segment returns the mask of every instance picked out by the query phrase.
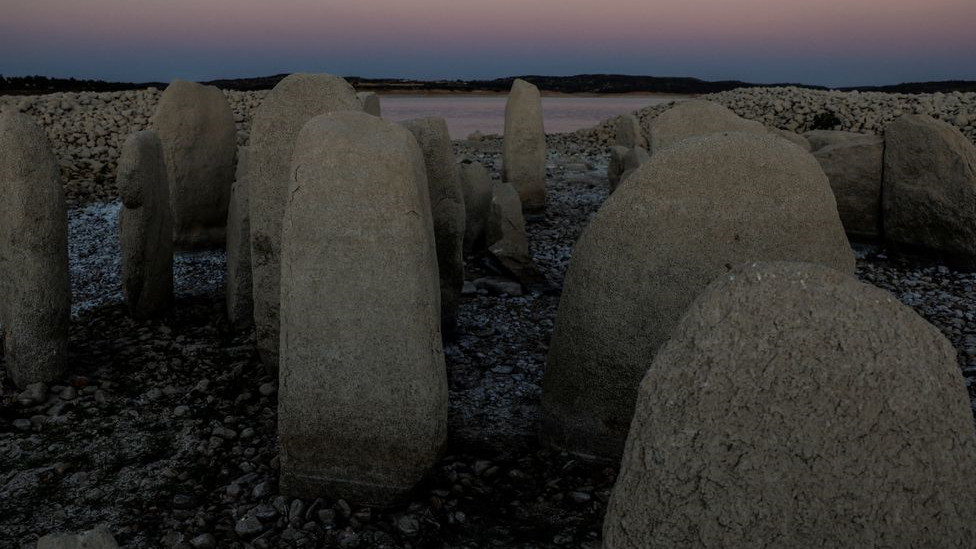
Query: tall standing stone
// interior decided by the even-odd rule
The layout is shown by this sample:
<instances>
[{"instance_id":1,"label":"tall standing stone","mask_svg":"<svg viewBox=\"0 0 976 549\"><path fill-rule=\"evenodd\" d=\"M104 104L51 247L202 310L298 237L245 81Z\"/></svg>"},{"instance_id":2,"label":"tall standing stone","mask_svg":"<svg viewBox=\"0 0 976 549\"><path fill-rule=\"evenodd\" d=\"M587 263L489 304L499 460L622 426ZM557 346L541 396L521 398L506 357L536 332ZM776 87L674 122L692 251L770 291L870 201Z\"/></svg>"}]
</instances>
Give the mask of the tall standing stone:
<instances>
[{"instance_id":1,"label":"tall standing stone","mask_svg":"<svg viewBox=\"0 0 976 549\"><path fill-rule=\"evenodd\" d=\"M351 85L342 78L326 74L292 74L278 83L265 99L254 115L245 172L248 180L248 195L251 229L251 253L254 319L258 351L266 368L273 372L277 372L279 344L280 254L281 225L286 203L292 153L296 137L304 124L313 117L328 112L345 110L360 111L361 105Z\"/></svg>"},{"instance_id":2,"label":"tall standing stone","mask_svg":"<svg viewBox=\"0 0 976 549\"><path fill-rule=\"evenodd\" d=\"M0 317L7 375L19 387L60 378L64 375L70 310L70 286L67 241L67 211L57 163L45 133L29 116L11 111L1 111L0 116L0 249Z\"/></svg>"},{"instance_id":3,"label":"tall standing stone","mask_svg":"<svg viewBox=\"0 0 976 549\"><path fill-rule=\"evenodd\" d=\"M228 318L238 328L249 328L254 322L253 310L250 247L250 215L248 201L248 187L246 177L246 164L247 148L241 147L238 153L238 166L232 191L228 214L226 252L227 264L226 281L226 302Z\"/></svg>"},{"instance_id":4,"label":"tall standing stone","mask_svg":"<svg viewBox=\"0 0 976 549\"><path fill-rule=\"evenodd\" d=\"M882 228L881 209L884 137L872 135L863 135L858 137L823 147L813 153L827 176L836 199L840 217L848 234L854 237L876 239L880 237Z\"/></svg>"},{"instance_id":5,"label":"tall standing stone","mask_svg":"<svg viewBox=\"0 0 976 549\"><path fill-rule=\"evenodd\" d=\"M575 245L562 292L543 385L543 439L582 457L613 461L620 458L640 383L648 364L688 306L709 282L739 263L758 260L794 260L825 264L846 273L854 273L854 258L842 226L830 185L813 156L777 136L729 133L691 138L657 152L608 198Z\"/></svg>"},{"instance_id":6,"label":"tall standing stone","mask_svg":"<svg viewBox=\"0 0 976 549\"><path fill-rule=\"evenodd\" d=\"M485 232L491 208L492 194L492 180L488 171L480 162L461 163L459 174L462 189L464 196L465 214L465 226L464 249L469 252L479 251L485 248Z\"/></svg>"},{"instance_id":7,"label":"tall standing stone","mask_svg":"<svg viewBox=\"0 0 976 549\"><path fill-rule=\"evenodd\" d=\"M447 440L447 381L438 320L440 308L433 226L426 188L423 154L411 133L400 126L363 113L338 112L314 118L303 127L295 146L282 233L281 369L279 407L279 435L281 443L281 491L287 495L311 498L326 495L364 504L382 505L411 488L434 462Z\"/></svg>"},{"instance_id":8,"label":"tall standing stone","mask_svg":"<svg viewBox=\"0 0 976 549\"><path fill-rule=\"evenodd\" d=\"M134 318L152 318L165 313L172 304L173 290L173 231L165 157L160 139L153 130L143 130L129 136L123 146L118 164L117 181L123 207L120 213L120 241L122 256L122 285L130 313Z\"/></svg>"},{"instance_id":9,"label":"tall standing stone","mask_svg":"<svg viewBox=\"0 0 976 549\"><path fill-rule=\"evenodd\" d=\"M539 214L545 210L546 184L546 141L543 123L543 116L540 92L537 87L521 79L516 79L513 83L510 94L506 103L503 142L503 163L502 180L513 185L519 194L525 214Z\"/></svg>"},{"instance_id":10,"label":"tall standing stone","mask_svg":"<svg viewBox=\"0 0 976 549\"><path fill-rule=\"evenodd\" d=\"M152 127L157 133L163 145L170 184L170 204L173 214L174 245L179 249L210 248L224 246L228 205L235 167L236 131L233 112L225 96L218 88L175 79L166 89L161 96L152 120Z\"/></svg>"},{"instance_id":11,"label":"tall standing stone","mask_svg":"<svg viewBox=\"0 0 976 549\"><path fill-rule=\"evenodd\" d=\"M453 336L456 328L457 314L464 277L463 242L465 230L465 211L464 196L460 185L451 142L445 120L437 116L400 122L415 137L423 152L433 220L440 279L442 331L446 336Z\"/></svg>"},{"instance_id":12,"label":"tall standing stone","mask_svg":"<svg viewBox=\"0 0 976 549\"><path fill-rule=\"evenodd\" d=\"M647 148L647 142L643 135L640 123L636 116L632 114L625 114L618 117L615 124L615 128L614 145L632 149L636 147Z\"/></svg>"},{"instance_id":13,"label":"tall standing stone","mask_svg":"<svg viewBox=\"0 0 976 549\"><path fill-rule=\"evenodd\" d=\"M379 96L374 92L358 92L356 97L360 100L364 112L378 117L381 116L381 105Z\"/></svg>"},{"instance_id":14,"label":"tall standing stone","mask_svg":"<svg viewBox=\"0 0 976 549\"><path fill-rule=\"evenodd\" d=\"M905 115L890 124L885 129L884 167L882 200L885 238L893 243L943 253L955 259L970 263L976 262L976 147L956 127L925 115Z\"/></svg>"},{"instance_id":15,"label":"tall standing stone","mask_svg":"<svg viewBox=\"0 0 976 549\"><path fill-rule=\"evenodd\" d=\"M740 267L714 281L689 308L656 358L642 357L647 365L621 468L603 523L605 549L685 549L711 547L844 548L866 547L970 549L976 537L972 511L976 498L976 439L968 397L953 347L940 332L892 295L823 266L793 263L758 263Z\"/></svg>"}]
</instances>

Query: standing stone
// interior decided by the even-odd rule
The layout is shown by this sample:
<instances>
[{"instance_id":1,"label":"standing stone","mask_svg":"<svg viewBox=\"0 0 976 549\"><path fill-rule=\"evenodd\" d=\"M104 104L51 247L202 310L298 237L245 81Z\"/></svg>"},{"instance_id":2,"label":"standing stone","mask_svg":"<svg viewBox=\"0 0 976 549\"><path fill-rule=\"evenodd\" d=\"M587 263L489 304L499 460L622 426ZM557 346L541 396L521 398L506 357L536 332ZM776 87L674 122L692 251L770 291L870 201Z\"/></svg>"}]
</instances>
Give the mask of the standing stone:
<instances>
[{"instance_id":1,"label":"standing stone","mask_svg":"<svg viewBox=\"0 0 976 549\"><path fill-rule=\"evenodd\" d=\"M432 214L440 276L442 333L451 338L456 330L457 314L464 277L463 242L465 231L465 208L463 192L460 185L451 142L445 119L437 117L421 118L400 123L414 135L423 153Z\"/></svg>"},{"instance_id":2,"label":"standing stone","mask_svg":"<svg viewBox=\"0 0 976 549\"><path fill-rule=\"evenodd\" d=\"M953 347L937 330L890 294L826 267L794 263L761 263L741 267L713 282L692 305L655 358L641 357L650 366L643 380L623 460L604 523L604 546L608 549L685 549L711 547L842 548L972 548L976 533L971 511L976 500L976 442L969 401Z\"/></svg>"},{"instance_id":3,"label":"standing stone","mask_svg":"<svg viewBox=\"0 0 976 549\"><path fill-rule=\"evenodd\" d=\"M650 161L650 154L642 147L638 146L628 151L623 160L623 171L620 176L617 186L611 188L611 192L615 191L618 186L626 180L642 165Z\"/></svg>"},{"instance_id":4,"label":"standing stone","mask_svg":"<svg viewBox=\"0 0 976 549\"><path fill-rule=\"evenodd\" d=\"M546 146L541 99L538 88L530 83L517 78L513 83L510 94L506 103L503 142L503 162L502 181L513 185L518 192L524 212L528 214L541 214L545 208L546 186Z\"/></svg>"},{"instance_id":5,"label":"standing stone","mask_svg":"<svg viewBox=\"0 0 976 549\"><path fill-rule=\"evenodd\" d=\"M519 281L532 289L543 289L546 285L545 278L538 270L533 261L529 249L525 222L518 193L512 185L507 183L493 184L492 198L486 232L486 240L489 252Z\"/></svg>"},{"instance_id":6,"label":"standing stone","mask_svg":"<svg viewBox=\"0 0 976 549\"><path fill-rule=\"evenodd\" d=\"M722 132L741 132L759 134L766 134L767 130L761 123L742 118L724 106L710 101L696 99L677 102L669 109L660 114L650 122L650 153L654 154L687 138Z\"/></svg>"},{"instance_id":7,"label":"standing stone","mask_svg":"<svg viewBox=\"0 0 976 549\"><path fill-rule=\"evenodd\" d=\"M615 145L610 147L610 153L608 165L608 182L611 194L619 184L621 176L625 170L624 167L624 160L630 151L626 146Z\"/></svg>"},{"instance_id":8,"label":"standing stone","mask_svg":"<svg viewBox=\"0 0 976 549\"><path fill-rule=\"evenodd\" d=\"M0 319L7 374L16 386L22 388L33 383L52 381L64 376L71 299L67 242L67 211L57 163L45 133L29 116L10 110L0 111L0 248Z\"/></svg>"},{"instance_id":9,"label":"standing stone","mask_svg":"<svg viewBox=\"0 0 976 549\"><path fill-rule=\"evenodd\" d=\"M836 199L840 218L848 234L856 238L878 239L881 234L881 200L884 138L873 135L864 135L859 137L823 147L813 153L827 176Z\"/></svg>"},{"instance_id":10,"label":"standing stone","mask_svg":"<svg viewBox=\"0 0 976 549\"><path fill-rule=\"evenodd\" d=\"M122 259L122 286L130 314L135 318L143 319L156 317L166 312L172 304L173 292L173 233L169 194L170 187L167 175L165 157L161 142L154 130L143 130L129 136L123 146L119 160L117 182L123 206L121 211L119 224Z\"/></svg>"},{"instance_id":11,"label":"standing stone","mask_svg":"<svg viewBox=\"0 0 976 549\"><path fill-rule=\"evenodd\" d=\"M281 364L279 410L279 435L281 443L281 492L289 496L315 498L323 495L382 507L412 487L436 460L447 439L447 380L438 319L439 311L438 271L423 155L411 133L400 126L363 113L338 112L313 118L300 132L295 148L282 233Z\"/></svg>"},{"instance_id":12,"label":"standing stone","mask_svg":"<svg viewBox=\"0 0 976 549\"><path fill-rule=\"evenodd\" d=\"M967 262L976 261L976 147L955 127L925 115L905 115L887 126L885 133L883 200L885 238L892 243L936 251Z\"/></svg>"},{"instance_id":13,"label":"standing stone","mask_svg":"<svg viewBox=\"0 0 976 549\"><path fill-rule=\"evenodd\" d=\"M253 323L254 318L253 313L250 243L250 217L248 199L248 187L246 177L246 163L247 149L242 147L238 153L238 165L232 190L228 214L226 253L227 261L226 284L226 303L228 317L232 324L241 329L249 328Z\"/></svg>"},{"instance_id":14,"label":"standing stone","mask_svg":"<svg viewBox=\"0 0 976 549\"><path fill-rule=\"evenodd\" d=\"M632 114L624 114L617 118L615 126L615 132L614 145L625 147L629 149L636 147L647 147L647 142L642 133L640 123L636 116Z\"/></svg>"},{"instance_id":15,"label":"standing stone","mask_svg":"<svg viewBox=\"0 0 976 549\"><path fill-rule=\"evenodd\" d=\"M812 149L810 141L805 137L793 131L777 128L769 128L770 133L777 135L797 145L807 152L811 151Z\"/></svg>"},{"instance_id":16,"label":"standing stone","mask_svg":"<svg viewBox=\"0 0 976 549\"><path fill-rule=\"evenodd\" d=\"M304 124L313 117L324 113L345 110L359 111L361 107L354 90L344 79L326 74L297 74L283 78L268 95L254 114L245 173L248 180L248 195L251 229L251 253L254 319L257 345L263 364L272 372L277 372L279 346L280 252L281 224L286 202L292 152L297 135Z\"/></svg>"},{"instance_id":17,"label":"standing stone","mask_svg":"<svg viewBox=\"0 0 976 549\"><path fill-rule=\"evenodd\" d=\"M381 116L381 108L379 96L373 92L357 92L357 97L360 101L363 111L369 114L379 117Z\"/></svg>"},{"instance_id":18,"label":"standing stone","mask_svg":"<svg viewBox=\"0 0 976 549\"><path fill-rule=\"evenodd\" d=\"M709 282L737 264L757 260L794 260L825 264L846 273L854 273L854 258L838 216L835 200L822 170L810 154L776 136L730 133L691 138L657 153L610 196L575 245L562 293L543 386L543 439L583 458L619 461L640 383L648 364L688 306Z\"/></svg>"},{"instance_id":19,"label":"standing stone","mask_svg":"<svg viewBox=\"0 0 976 549\"><path fill-rule=\"evenodd\" d=\"M816 151L825 147L864 137L866 134L848 131L832 130L812 130L801 134L807 141L809 145L809 150Z\"/></svg>"},{"instance_id":20,"label":"standing stone","mask_svg":"<svg viewBox=\"0 0 976 549\"><path fill-rule=\"evenodd\" d=\"M166 89L161 96L151 123L163 144L169 181L175 246L179 249L212 248L224 245L228 205L235 167L236 131L233 112L225 96L218 88L175 79Z\"/></svg>"},{"instance_id":21,"label":"standing stone","mask_svg":"<svg viewBox=\"0 0 976 549\"><path fill-rule=\"evenodd\" d=\"M468 252L475 252L484 249L486 245L485 234L487 223L491 208L492 192L492 181L488 171L480 162L461 163L459 174L462 190L464 195L465 213L465 226L464 249Z\"/></svg>"}]
</instances>

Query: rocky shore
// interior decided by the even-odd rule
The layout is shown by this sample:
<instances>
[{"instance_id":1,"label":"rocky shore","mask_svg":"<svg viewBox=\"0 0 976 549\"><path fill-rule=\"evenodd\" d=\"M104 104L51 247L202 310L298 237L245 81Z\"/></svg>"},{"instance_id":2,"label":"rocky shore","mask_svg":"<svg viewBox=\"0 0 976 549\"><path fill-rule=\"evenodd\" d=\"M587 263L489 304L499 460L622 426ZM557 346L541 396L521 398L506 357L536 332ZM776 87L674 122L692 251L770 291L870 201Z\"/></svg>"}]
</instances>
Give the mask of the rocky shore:
<instances>
[{"instance_id":1,"label":"rocky shore","mask_svg":"<svg viewBox=\"0 0 976 549\"><path fill-rule=\"evenodd\" d=\"M38 536L55 531L81 531L104 523L123 547L211 548L216 547L599 547L602 520L617 469L585 464L537 443L542 376L565 271L576 239L608 195L606 176L611 125L548 137L546 218L528 225L532 257L555 291L528 293L472 283L497 272L484 256L467 256L457 341L445 347L450 394L449 448L430 475L406 501L389 509L357 508L343 501L287 499L278 494L277 385L262 368L254 350L253 334L236 331L224 318L223 253L178 254L175 265L176 303L173 312L158 322L129 319L121 299L115 173L121 143L129 132L145 128L161 92L147 90L104 94L58 94L40 97L0 97L0 104L31 113L44 125L59 157L69 199L71 276L73 289L69 378L20 392L5 384L0 393L0 547L33 548ZM976 94L901 95L827 92L779 88L737 90L709 96L743 116L785 129L810 130L819 114L834 113L834 128L875 133L900 112L923 112L954 124L976 141ZM890 291L942 331L956 347L976 414L976 273L958 271L925 258L896 258L877 246L856 245L858 278ZM497 180L501 167L502 140L490 136L480 140L454 142L455 157L481 161ZM251 115L265 92L226 92L235 114L239 144L247 143ZM653 106L638 113L644 121L665 108Z\"/></svg>"}]
</instances>

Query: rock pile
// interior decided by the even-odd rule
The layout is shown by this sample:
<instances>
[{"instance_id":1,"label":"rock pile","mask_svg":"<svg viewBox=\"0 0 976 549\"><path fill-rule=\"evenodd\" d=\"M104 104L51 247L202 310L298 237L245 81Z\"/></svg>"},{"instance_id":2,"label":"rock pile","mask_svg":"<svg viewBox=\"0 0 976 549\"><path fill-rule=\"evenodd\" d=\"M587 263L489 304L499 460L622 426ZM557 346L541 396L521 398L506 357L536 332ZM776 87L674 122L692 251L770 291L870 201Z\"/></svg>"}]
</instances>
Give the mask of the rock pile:
<instances>
[{"instance_id":1,"label":"rock pile","mask_svg":"<svg viewBox=\"0 0 976 549\"><path fill-rule=\"evenodd\" d=\"M27 115L10 111L0 111L0 239L0 322L2 326L2 347L7 375L18 388L59 378L65 373L71 290L68 269L67 212L56 160L43 130Z\"/></svg>"},{"instance_id":2,"label":"rock pile","mask_svg":"<svg viewBox=\"0 0 976 549\"><path fill-rule=\"evenodd\" d=\"M855 263L827 180L813 156L775 136L729 133L692 138L660 150L608 199L575 245L564 285L545 374L542 436L545 441L585 458L616 461L621 455L640 381L647 368L647 358L656 353L683 312L709 282L738 263L755 260L799 260L822 263L852 274Z\"/></svg>"},{"instance_id":3,"label":"rock pile","mask_svg":"<svg viewBox=\"0 0 976 549\"><path fill-rule=\"evenodd\" d=\"M447 385L439 324L438 274L431 209L426 194L424 158L412 134L403 127L364 113L338 112L314 118L303 127L295 145L289 187L282 231L281 282L281 362L279 416L282 492L289 495L318 497L324 494L373 505L386 505L413 486L435 461L447 440Z\"/></svg>"},{"instance_id":4,"label":"rock pile","mask_svg":"<svg viewBox=\"0 0 976 549\"><path fill-rule=\"evenodd\" d=\"M932 326L888 293L822 266L794 263L760 263L739 268L716 279L689 308L653 362L645 355L647 373L641 382L636 412L604 527L604 547L611 549L721 547L971 547L976 531L970 515L976 496L976 437L965 391L951 344Z\"/></svg>"},{"instance_id":5,"label":"rock pile","mask_svg":"<svg viewBox=\"0 0 976 549\"><path fill-rule=\"evenodd\" d=\"M118 184L123 206L119 220L122 261L122 285L131 316L137 318L152 318L165 313L172 303L173 293L173 228L169 198L170 188L163 145L153 129L132 133L123 146L118 169Z\"/></svg>"}]
</instances>

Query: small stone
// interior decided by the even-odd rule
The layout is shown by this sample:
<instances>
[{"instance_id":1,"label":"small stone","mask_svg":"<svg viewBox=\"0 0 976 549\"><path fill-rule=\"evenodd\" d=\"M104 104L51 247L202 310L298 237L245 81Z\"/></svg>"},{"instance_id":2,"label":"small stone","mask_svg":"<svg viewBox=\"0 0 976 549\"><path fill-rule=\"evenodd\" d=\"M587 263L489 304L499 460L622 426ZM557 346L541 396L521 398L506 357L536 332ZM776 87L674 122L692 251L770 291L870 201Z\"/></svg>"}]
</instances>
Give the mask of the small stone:
<instances>
[{"instance_id":1,"label":"small stone","mask_svg":"<svg viewBox=\"0 0 976 549\"><path fill-rule=\"evenodd\" d=\"M67 401L71 401L77 398L78 394L77 389L72 386L68 386L62 390L59 396L63 400Z\"/></svg>"},{"instance_id":2,"label":"small stone","mask_svg":"<svg viewBox=\"0 0 976 549\"><path fill-rule=\"evenodd\" d=\"M276 480L267 480L256 485L252 491L252 496L257 499L260 499L268 496L276 492L278 488Z\"/></svg>"},{"instance_id":3,"label":"small stone","mask_svg":"<svg viewBox=\"0 0 976 549\"><path fill-rule=\"evenodd\" d=\"M189 414L190 410L188 406L184 405L181 405L174 408L173 414L177 417L183 417Z\"/></svg>"},{"instance_id":4,"label":"small stone","mask_svg":"<svg viewBox=\"0 0 976 549\"><path fill-rule=\"evenodd\" d=\"M592 499L591 495L586 492L574 491L570 492L569 496L572 501L578 504L588 503Z\"/></svg>"},{"instance_id":5,"label":"small stone","mask_svg":"<svg viewBox=\"0 0 976 549\"><path fill-rule=\"evenodd\" d=\"M417 518L409 515L401 516L397 521L397 527L399 531L405 535L410 536L416 535L420 529L420 525Z\"/></svg>"},{"instance_id":6,"label":"small stone","mask_svg":"<svg viewBox=\"0 0 976 549\"><path fill-rule=\"evenodd\" d=\"M277 391L276 387L271 383L263 383L259 388L259 393L263 396L268 397L276 393Z\"/></svg>"},{"instance_id":7,"label":"small stone","mask_svg":"<svg viewBox=\"0 0 976 549\"><path fill-rule=\"evenodd\" d=\"M278 517L278 512L272 505L264 504L260 504L252 510L253 515L263 522L268 522L273 520Z\"/></svg>"},{"instance_id":8,"label":"small stone","mask_svg":"<svg viewBox=\"0 0 976 549\"><path fill-rule=\"evenodd\" d=\"M288 516L289 522L294 523L300 522L302 520L305 510L305 506L304 502L300 499L297 498L292 501L288 511Z\"/></svg>"},{"instance_id":9,"label":"small stone","mask_svg":"<svg viewBox=\"0 0 976 549\"><path fill-rule=\"evenodd\" d=\"M194 549L214 549L216 546L216 539L212 534L206 533L197 536L191 539L190 544Z\"/></svg>"},{"instance_id":10,"label":"small stone","mask_svg":"<svg viewBox=\"0 0 976 549\"><path fill-rule=\"evenodd\" d=\"M13 421L13 426L19 430L23 431L27 431L31 428L31 424L30 420L22 418L18 418Z\"/></svg>"},{"instance_id":11,"label":"small stone","mask_svg":"<svg viewBox=\"0 0 976 549\"><path fill-rule=\"evenodd\" d=\"M182 494L178 494L173 497L172 501L172 505L174 509L186 510L192 508L196 506L196 499L191 495Z\"/></svg>"},{"instance_id":12,"label":"small stone","mask_svg":"<svg viewBox=\"0 0 976 549\"><path fill-rule=\"evenodd\" d=\"M235 525L235 533L240 537L246 540L252 539L258 535L263 531L264 527L258 518L251 514L249 514L239 520Z\"/></svg>"}]
</instances>

